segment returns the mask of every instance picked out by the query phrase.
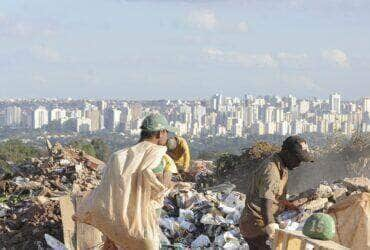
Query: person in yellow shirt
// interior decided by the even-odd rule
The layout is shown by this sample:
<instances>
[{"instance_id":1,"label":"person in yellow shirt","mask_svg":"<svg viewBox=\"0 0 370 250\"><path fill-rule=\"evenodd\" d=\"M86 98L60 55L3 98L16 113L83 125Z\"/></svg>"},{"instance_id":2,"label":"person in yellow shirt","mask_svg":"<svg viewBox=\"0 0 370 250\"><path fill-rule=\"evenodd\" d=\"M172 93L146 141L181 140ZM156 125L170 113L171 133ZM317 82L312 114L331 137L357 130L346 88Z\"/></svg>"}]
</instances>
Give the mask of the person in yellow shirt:
<instances>
[{"instance_id":1,"label":"person in yellow shirt","mask_svg":"<svg viewBox=\"0 0 370 250\"><path fill-rule=\"evenodd\" d=\"M165 154L162 159L158 167L154 168L153 171L156 175L157 177L166 187L171 188L172 188L173 184L171 179L173 174L177 174L178 172L175 163L171 157L169 155Z\"/></svg>"},{"instance_id":2,"label":"person in yellow shirt","mask_svg":"<svg viewBox=\"0 0 370 250\"><path fill-rule=\"evenodd\" d=\"M188 144L185 139L179 136L175 136L175 137L168 139L167 144L168 151L167 153L174 161L176 165L179 172L187 172L189 171L190 163L190 152Z\"/></svg>"}]
</instances>

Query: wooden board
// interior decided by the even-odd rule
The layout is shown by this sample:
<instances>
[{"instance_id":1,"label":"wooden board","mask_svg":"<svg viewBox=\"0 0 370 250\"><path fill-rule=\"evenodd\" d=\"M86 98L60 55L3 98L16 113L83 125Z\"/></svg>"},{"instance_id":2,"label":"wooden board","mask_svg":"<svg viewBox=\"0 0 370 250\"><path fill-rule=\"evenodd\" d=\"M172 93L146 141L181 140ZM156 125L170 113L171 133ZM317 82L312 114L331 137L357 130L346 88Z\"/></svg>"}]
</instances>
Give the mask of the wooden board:
<instances>
[{"instance_id":1,"label":"wooden board","mask_svg":"<svg viewBox=\"0 0 370 250\"><path fill-rule=\"evenodd\" d=\"M72 200L70 196L64 196L59 198L61 214L63 227L63 231L64 243L68 250L75 250L76 242L76 238L75 223L72 219L72 215L74 214L74 206Z\"/></svg>"},{"instance_id":2,"label":"wooden board","mask_svg":"<svg viewBox=\"0 0 370 250\"><path fill-rule=\"evenodd\" d=\"M75 212L75 208L81 198L74 199L69 196L64 196L59 199L60 203L62 219L63 227L64 243L68 250L84 250L101 249L102 243L103 245L102 235L100 231L89 225L82 223L76 223L72 220L72 216Z\"/></svg>"},{"instance_id":3,"label":"wooden board","mask_svg":"<svg viewBox=\"0 0 370 250\"><path fill-rule=\"evenodd\" d=\"M315 250L349 250L349 249L335 242L331 241L327 241L312 239L303 235L301 231L290 231L279 229L276 235L273 245L272 249L277 250L301 250L306 249L306 244L309 244L313 246Z\"/></svg>"}]
</instances>

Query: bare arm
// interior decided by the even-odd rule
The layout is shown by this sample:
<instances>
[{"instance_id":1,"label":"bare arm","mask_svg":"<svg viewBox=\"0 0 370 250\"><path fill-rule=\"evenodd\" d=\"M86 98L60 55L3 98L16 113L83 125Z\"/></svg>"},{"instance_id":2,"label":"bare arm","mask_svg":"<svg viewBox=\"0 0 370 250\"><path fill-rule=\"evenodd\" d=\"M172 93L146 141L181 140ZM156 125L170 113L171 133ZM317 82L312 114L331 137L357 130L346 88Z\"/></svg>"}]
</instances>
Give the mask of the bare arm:
<instances>
[{"instance_id":1,"label":"bare arm","mask_svg":"<svg viewBox=\"0 0 370 250\"><path fill-rule=\"evenodd\" d=\"M275 219L273 215L272 209L273 205L273 201L269 199L261 199L263 200L262 209L261 207L263 220L266 226L272 223L275 223Z\"/></svg>"}]
</instances>

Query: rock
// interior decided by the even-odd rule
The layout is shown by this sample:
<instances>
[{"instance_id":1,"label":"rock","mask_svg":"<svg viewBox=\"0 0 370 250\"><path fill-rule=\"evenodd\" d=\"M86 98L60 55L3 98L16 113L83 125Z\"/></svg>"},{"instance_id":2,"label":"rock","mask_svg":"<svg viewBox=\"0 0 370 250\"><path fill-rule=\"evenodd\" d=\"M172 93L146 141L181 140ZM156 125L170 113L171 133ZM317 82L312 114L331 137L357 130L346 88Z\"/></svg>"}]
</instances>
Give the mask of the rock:
<instances>
[{"instance_id":1,"label":"rock","mask_svg":"<svg viewBox=\"0 0 370 250\"><path fill-rule=\"evenodd\" d=\"M332 196L333 195L333 191L331 187L329 185L321 184L318 187L314 188L312 188L306 191L299 194L299 198L306 198L309 200L313 200L319 198L328 198Z\"/></svg>"},{"instance_id":2,"label":"rock","mask_svg":"<svg viewBox=\"0 0 370 250\"><path fill-rule=\"evenodd\" d=\"M37 202L42 205L43 204L49 201L49 199L47 197L43 196L37 196L36 199Z\"/></svg>"},{"instance_id":3,"label":"rock","mask_svg":"<svg viewBox=\"0 0 370 250\"><path fill-rule=\"evenodd\" d=\"M370 192L370 181L368 178L364 177L357 177L353 178L346 178L343 180L338 182L344 185L349 191L357 191L366 192Z\"/></svg>"},{"instance_id":4,"label":"rock","mask_svg":"<svg viewBox=\"0 0 370 250\"><path fill-rule=\"evenodd\" d=\"M337 202L341 200L346 197L347 191L348 190L344 187L338 187L340 186L333 188L333 199L336 203Z\"/></svg>"},{"instance_id":5,"label":"rock","mask_svg":"<svg viewBox=\"0 0 370 250\"><path fill-rule=\"evenodd\" d=\"M301 208L305 210L317 211L323 209L328 201L328 198L319 198L311 201L309 201L300 207Z\"/></svg>"}]
</instances>

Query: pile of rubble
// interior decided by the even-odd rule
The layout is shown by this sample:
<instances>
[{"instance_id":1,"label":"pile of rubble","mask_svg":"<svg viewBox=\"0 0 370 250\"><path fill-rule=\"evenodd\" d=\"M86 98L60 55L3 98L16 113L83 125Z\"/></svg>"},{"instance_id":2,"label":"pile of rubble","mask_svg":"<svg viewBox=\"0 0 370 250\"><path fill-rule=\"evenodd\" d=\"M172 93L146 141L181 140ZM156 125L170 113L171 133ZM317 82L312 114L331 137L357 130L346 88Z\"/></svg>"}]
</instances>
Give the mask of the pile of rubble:
<instances>
[{"instance_id":1,"label":"pile of rubble","mask_svg":"<svg viewBox=\"0 0 370 250\"><path fill-rule=\"evenodd\" d=\"M45 233L52 235L58 240L63 241L61 216L58 197L77 192L89 190L99 184L100 176L99 168L104 163L93 157L86 155L81 151L70 148L64 148L59 144L52 146L48 141L49 157L35 159L29 164L18 166L12 166L7 174L0 175L0 245L8 249L43 249L47 247L44 237Z\"/></svg>"},{"instance_id":2,"label":"pile of rubble","mask_svg":"<svg viewBox=\"0 0 370 250\"><path fill-rule=\"evenodd\" d=\"M0 246L6 249L47 249L45 235L50 235L63 243L61 213L58 198L65 195L87 191L97 186L100 181L101 167L104 163L99 160L73 148L64 148L59 144L52 145L48 142L49 156L34 160L28 164L13 166L6 172L0 170ZM229 164L233 164L237 170L236 164L241 164L241 158L236 159L232 156L228 156L217 163L217 168L210 162L201 161L196 163L194 168L183 180L189 182L177 182L174 188L165 199L161 214L160 225L162 231L161 240L163 248L173 248L180 249L205 247L231 249L248 249L248 245L240 234L239 227L240 218L245 205L245 195L234 188L239 184L233 180L246 183L245 179L239 177L244 175L234 171L234 178L230 178L232 184L226 183L214 186L220 180L216 180L224 169L231 174ZM323 183L316 187L299 194L290 196L289 200L296 209L284 211L278 218L279 222L288 229L299 230L306 218L314 212L327 212L332 205L353 194L364 192L370 192L370 180L366 178L348 178L329 184ZM265 154L263 150L249 150L243 155L248 158L258 153L253 159L261 157ZM238 168L249 171L245 164ZM255 159L256 164L260 161Z\"/></svg>"},{"instance_id":3,"label":"pile of rubble","mask_svg":"<svg viewBox=\"0 0 370 250\"><path fill-rule=\"evenodd\" d=\"M348 196L364 192L370 192L370 179L363 177L356 177L354 178L346 178L342 180L339 180L331 184L322 183L315 188L313 188L294 196L290 196L289 199L293 206L297 208L296 210L287 210L280 214L278 218L279 222L284 225L293 230L299 230L303 226L303 222L313 213L320 212L328 212L333 205L348 197Z\"/></svg>"},{"instance_id":4,"label":"pile of rubble","mask_svg":"<svg viewBox=\"0 0 370 250\"><path fill-rule=\"evenodd\" d=\"M238 226L241 215L245 205L245 195L241 193L234 191L235 186L229 183L210 188L201 193L194 189L195 185L188 183L178 183L176 187L165 199L161 215L160 224L163 234L161 238L162 244L162 248L166 249L170 247L178 249L211 247L213 249L249 249L247 244L241 235Z\"/></svg>"}]
</instances>

